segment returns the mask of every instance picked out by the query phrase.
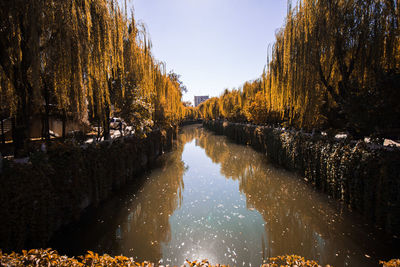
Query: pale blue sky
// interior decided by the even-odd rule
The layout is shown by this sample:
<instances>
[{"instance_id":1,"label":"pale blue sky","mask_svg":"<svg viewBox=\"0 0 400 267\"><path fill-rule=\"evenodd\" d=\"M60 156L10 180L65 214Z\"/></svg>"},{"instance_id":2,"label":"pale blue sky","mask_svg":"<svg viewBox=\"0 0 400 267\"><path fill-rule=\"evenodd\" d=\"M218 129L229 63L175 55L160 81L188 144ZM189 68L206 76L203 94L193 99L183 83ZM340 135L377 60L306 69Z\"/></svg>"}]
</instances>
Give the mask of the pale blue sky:
<instances>
[{"instance_id":1,"label":"pale blue sky","mask_svg":"<svg viewBox=\"0 0 400 267\"><path fill-rule=\"evenodd\" d=\"M267 47L274 42L276 30L283 26L287 8L287 0L131 0L128 4L128 8L134 6L136 20L145 23L153 44L153 53L156 59L166 62L168 70L172 70L181 75L182 80L188 89L188 93L184 94L183 100L193 102L193 95L202 95L219 96L225 88L239 88L245 81L258 78L261 74L266 61Z\"/></svg>"}]
</instances>

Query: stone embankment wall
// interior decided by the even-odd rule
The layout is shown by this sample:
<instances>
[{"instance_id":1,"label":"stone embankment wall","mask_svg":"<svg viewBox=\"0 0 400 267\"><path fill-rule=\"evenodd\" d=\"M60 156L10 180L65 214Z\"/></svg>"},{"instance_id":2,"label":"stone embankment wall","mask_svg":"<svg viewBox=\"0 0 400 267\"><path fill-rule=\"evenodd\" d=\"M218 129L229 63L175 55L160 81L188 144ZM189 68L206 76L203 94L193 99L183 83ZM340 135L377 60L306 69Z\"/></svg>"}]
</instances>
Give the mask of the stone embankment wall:
<instances>
[{"instance_id":1,"label":"stone embankment wall","mask_svg":"<svg viewBox=\"0 0 400 267\"><path fill-rule=\"evenodd\" d=\"M318 189L341 201L351 208L362 214L366 221L385 229L385 231L396 235L400 235L400 149L391 147L379 147L363 142L355 142L331 140L322 136L314 136L296 131L289 131L263 126L233 123L221 121L203 121L203 127L228 137L238 143L250 145L257 150L265 153L270 160L290 170L297 172Z\"/></svg>"},{"instance_id":2,"label":"stone embankment wall","mask_svg":"<svg viewBox=\"0 0 400 267\"><path fill-rule=\"evenodd\" d=\"M18 250L25 248L45 247L53 234L62 226L77 220L85 209L90 206L96 206L116 190L128 182L140 182L140 173L150 168L159 155L173 147L173 140L177 135L177 127L172 127L165 130L157 130L150 133L146 138L126 137L94 144L77 145L72 143L51 143L46 152L38 151L31 155L28 163L22 164L9 160L3 159L0 177L0 247L3 251Z\"/></svg>"},{"instance_id":3,"label":"stone embankment wall","mask_svg":"<svg viewBox=\"0 0 400 267\"><path fill-rule=\"evenodd\" d=\"M203 120L202 119L198 119L196 120L185 120L180 123L180 126L184 127L182 126L184 126L196 124L202 124Z\"/></svg>"}]
</instances>

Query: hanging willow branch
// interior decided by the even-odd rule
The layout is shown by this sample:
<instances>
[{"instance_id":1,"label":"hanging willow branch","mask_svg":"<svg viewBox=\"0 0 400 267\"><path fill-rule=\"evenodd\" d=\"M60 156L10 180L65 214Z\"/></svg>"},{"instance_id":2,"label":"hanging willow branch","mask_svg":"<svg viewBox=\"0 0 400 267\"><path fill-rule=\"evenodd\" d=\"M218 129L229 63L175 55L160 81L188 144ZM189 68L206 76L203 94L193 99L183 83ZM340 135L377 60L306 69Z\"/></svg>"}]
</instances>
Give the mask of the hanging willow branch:
<instances>
[{"instance_id":1,"label":"hanging willow branch","mask_svg":"<svg viewBox=\"0 0 400 267\"><path fill-rule=\"evenodd\" d=\"M232 117L232 109L238 114L245 114L246 120L261 123L279 123L310 130L314 128L325 129L345 130L357 137L373 134L379 134L387 136L389 132L397 129L400 136L400 103L394 100L399 98L400 70L399 0L375 0L331 1L303 0L294 8L289 8L284 27L277 32L272 52L268 53L266 70L258 80L245 83L239 92L233 90L220 96L218 103L220 113L203 113L214 108L207 108L218 104L212 99L200 106L200 110L205 118L216 118L221 115L229 119L244 119ZM243 97L239 104L233 100L238 93Z\"/></svg>"}]
</instances>

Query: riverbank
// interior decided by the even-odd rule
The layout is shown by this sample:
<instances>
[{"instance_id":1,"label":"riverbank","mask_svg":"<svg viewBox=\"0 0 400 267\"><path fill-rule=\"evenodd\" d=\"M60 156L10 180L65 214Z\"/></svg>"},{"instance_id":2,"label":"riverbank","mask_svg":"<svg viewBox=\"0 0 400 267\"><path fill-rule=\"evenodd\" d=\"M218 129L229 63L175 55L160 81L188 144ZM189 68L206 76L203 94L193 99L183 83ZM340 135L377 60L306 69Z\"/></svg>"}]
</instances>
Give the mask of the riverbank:
<instances>
[{"instance_id":1,"label":"riverbank","mask_svg":"<svg viewBox=\"0 0 400 267\"><path fill-rule=\"evenodd\" d=\"M186 120L182 122L181 122L179 126L181 127L195 124L202 124L203 120L202 119L199 119L195 120Z\"/></svg>"},{"instance_id":2,"label":"riverbank","mask_svg":"<svg viewBox=\"0 0 400 267\"><path fill-rule=\"evenodd\" d=\"M65 143L52 143L46 148L31 154L29 160L23 163L19 163L12 160L2 159L0 178L0 248L4 251L19 250L23 248L44 247L55 232L63 226L78 220L82 213L89 207L96 207L113 193L128 183L139 182L141 173L151 168L157 158L165 151L171 150L173 146L173 141L177 136L178 127L171 127L161 130L155 130L148 134L146 138L140 138L131 136L98 143L79 145L73 142Z\"/></svg>"},{"instance_id":3,"label":"riverbank","mask_svg":"<svg viewBox=\"0 0 400 267\"><path fill-rule=\"evenodd\" d=\"M289 170L298 172L305 180L319 190L344 203L351 209L361 214L367 221L383 229L388 233L399 236L400 232L400 148L378 147L361 142L354 142L330 140L322 136L314 136L304 133L248 124L241 124L215 120L202 122L205 128L226 136L237 143L250 145L255 149L266 154L269 160Z\"/></svg>"}]
</instances>

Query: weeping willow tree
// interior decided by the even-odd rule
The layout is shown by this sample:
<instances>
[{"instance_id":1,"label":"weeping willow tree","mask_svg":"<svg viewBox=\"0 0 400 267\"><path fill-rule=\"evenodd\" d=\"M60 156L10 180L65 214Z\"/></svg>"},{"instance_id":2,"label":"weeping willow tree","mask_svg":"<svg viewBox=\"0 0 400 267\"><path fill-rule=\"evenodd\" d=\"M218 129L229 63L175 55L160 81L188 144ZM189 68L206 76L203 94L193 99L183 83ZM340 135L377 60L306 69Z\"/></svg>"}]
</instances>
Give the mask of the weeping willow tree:
<instances>
[{"instance_id":1,"label":"weeping willow tree","mask_svg":"<svg viewBox=\"0 0 400 267\"><path fill-rule=\"evenodd\" d=\"M201 118L201 114L200 116L198 109L195 108L195 107L187 106L189 107L184 107L184 115L185 119L190 120L197 120Z\"/></svg>"},{"instance_id":2,"label":"weeping willow tree","mask_svg":"<svg viewBox=\"0 0 400 267\"><path fill-rule=\"evenodd\" d=\"M128 122L132 123L138 129L142 130L147 127L151 127L154 123L160 126L177 122L185 116L183 106L181 100L182 94L179 82L166 73L166 68L165 63L156 61L151 54L151 43L149 39L144 25L137 25L132 14L132 18L126 31L126 37L124 43L124 70L122 80L124 90L117 93L118 97L116 99L115 106L119 114Z\"/></svg>"},{"instance_id":3,"label":"weeping willow tree","mask_svg":"<svg viewBox=\"0 0 400 267\"><path fill-rule=\"evenodd\" d=\"M219 108L232 102L228 98L235 98L238 93L243 97L237 108L243 110L247 120L259 123L281 123L299 128L311 129L316 128L323 129L346 130L355 137L360 137L373 134L380 136L392 136L397 130L397 137L400 132L400 105L398 99L400 99L400 29L399 25L400 11L398 0L373 0L329 1L303 0L294 8L289 8L284 27L277 32L275 42L268 56L268 63L261 77L257 80L245 83L240 92L235 91L224 93L220 98ZM203 109L207 106L216 104L210 101L205 103ZM225 118L232 119L226 112L221 112Z\"/></svg>"},{"instance_id":4,"label":"weeping willow tree","mask_svg":"<svg viewBox=\"0 0 400 267\"><path fill-rule=\"evenodd\" d=\"M23 1L18 0L10 2L2 1L0 5L0 21L2 26L0 30L0 96L2 117L12 117L14 146L16 151L27 152L30 133L30 127L32 116L42 113L45 136L49 139L49 115L56 112L65 121L67 117L87 124L91 123L103 128L105 138L109 137L109 120L113 107L116 114L121 116L128 122L134 124L137 130L151 127L155 124L175 123L184 117L184 110L181 100L181 84L166 74L165 64L157 62L153 57L151 51L151 43L143 25L136 25L133 14L130 20L121 10L116 0L72 0L68 1L44 0Z\"/></svg>"},{"instance_id":5,"label":"weeping willow tree","mask_svg":"<svg viewBox=\"0 0 400 267\"><path fill-rule=\"evenodd\" d=\"M39 55L40 47L40 26L42 18L40 11L44 5L44 1L40 1L25 3L25 1L16 1L12 4L2 1L0 8L0 22L2 26L0 32L0 48L1 82L2 108L4 112L14 115L12 122L14 139L17 140L15 146L17 151L26 146L27 144L23 142L26 136L29 135L29 115L34 109L40 94L39 89L39 74L40 62L35 55ZM30 14L30 16L24 16L24 14ZM5 109L2 104L5 104Z\"/></svg>"},{"instance_id":6,"label":"weeping willow tree","mask_svg":"<svg viewBox=\"0 0 400 267\"><path fill-rule=\"evenodd\" d=\"M14 147L17 153L21 150L26 152L30 134L30 120L33 114L43 112L47 115L45 125L47 129L47 138L49 131L48 118L50 107L56 105L58 110L64 113L69 112L77 118L82 119L86 111L86 100L92 100L95 90L93 84L101 85L100 75L102 64L98 65L96 71L91 64L108 58L102 50L108 45L106 34L100 25L109 23L100 19L108 20L107 1L43 1L37 0L27 2L25 1L3 2L1 8L1 16L2 24L7 26L1 30L1 94L7 96L6 110L13 122L13 133ZM99 19L96 23L92 24L92 17Z\"/></svg>"}]
</instances>

